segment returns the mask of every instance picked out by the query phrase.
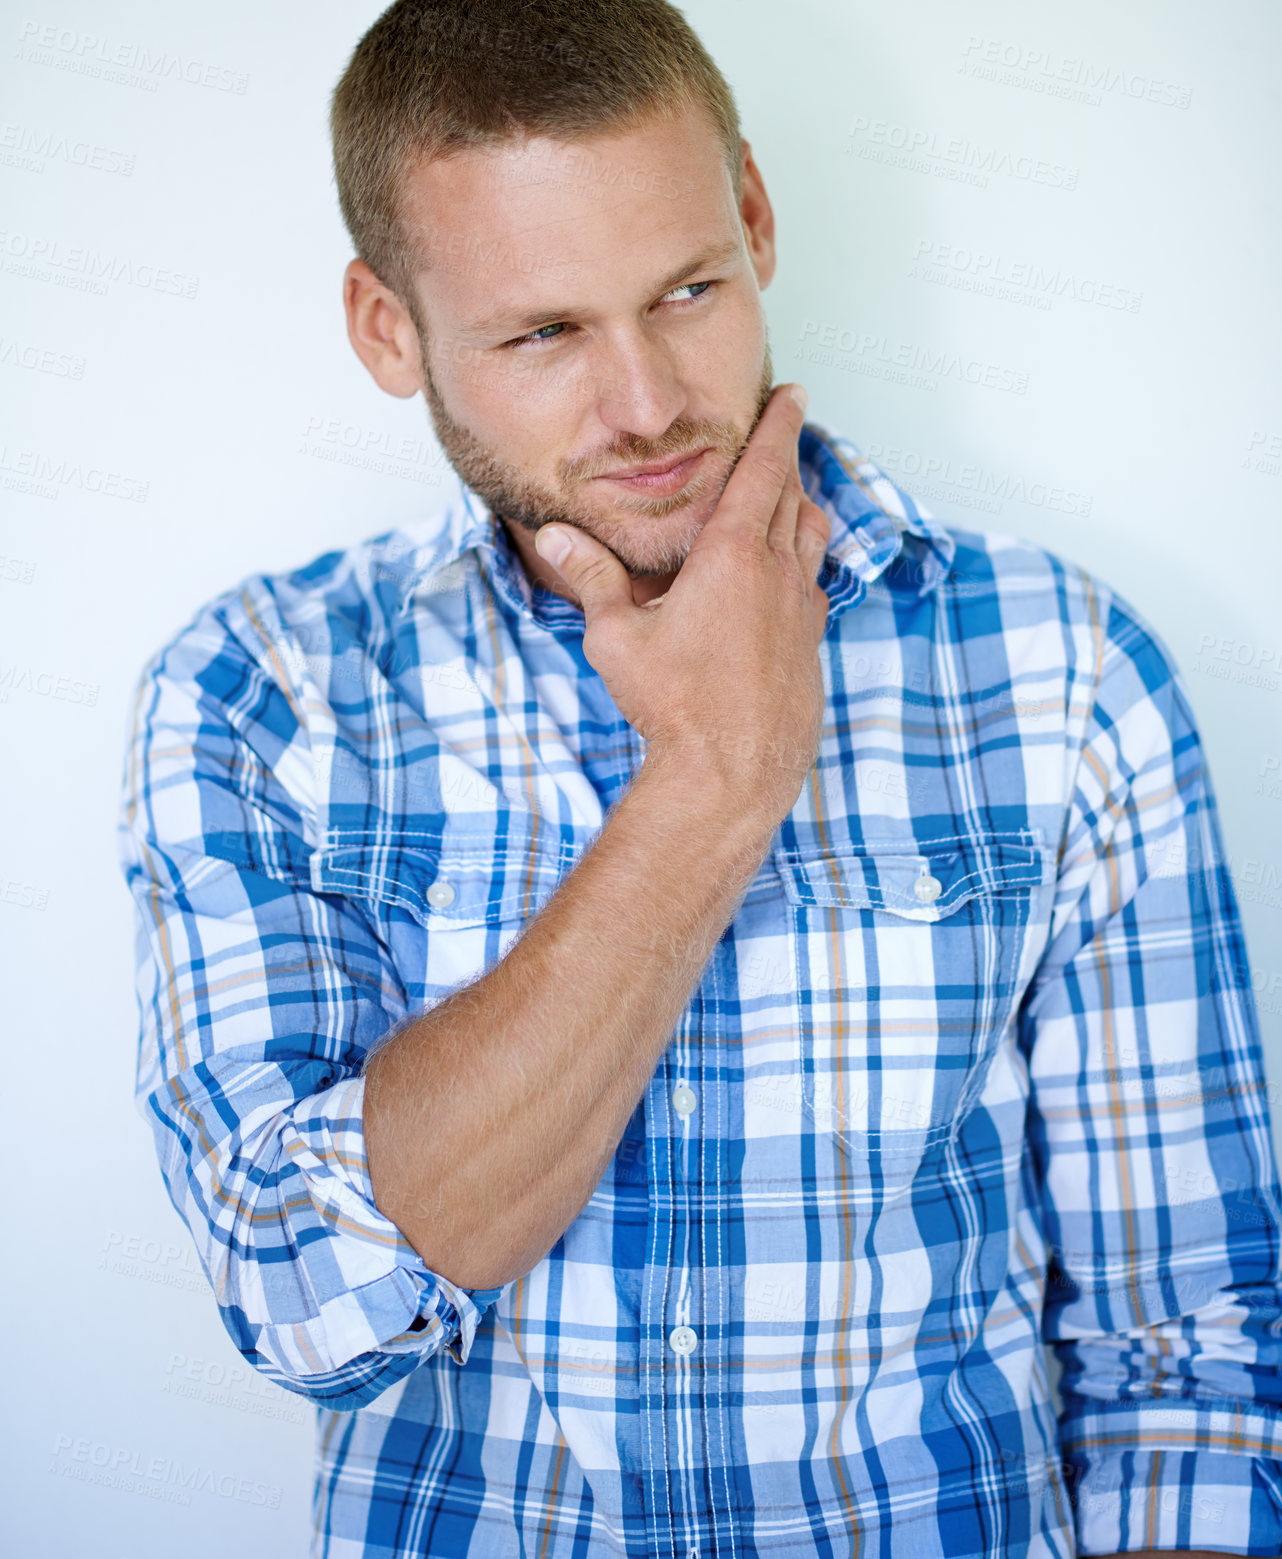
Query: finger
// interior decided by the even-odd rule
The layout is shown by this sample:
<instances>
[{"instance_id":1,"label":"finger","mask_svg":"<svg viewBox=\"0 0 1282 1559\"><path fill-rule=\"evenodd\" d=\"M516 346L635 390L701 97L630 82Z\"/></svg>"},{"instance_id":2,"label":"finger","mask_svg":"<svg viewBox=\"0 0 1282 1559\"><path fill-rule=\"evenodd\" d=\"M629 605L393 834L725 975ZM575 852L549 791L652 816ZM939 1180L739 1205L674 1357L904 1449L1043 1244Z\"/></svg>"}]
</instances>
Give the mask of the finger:
<instances>
[{"instance_id":1,"label":"finger","mask_svg":"<svg viewBox=\"0 0 1282 1559\"><path fill-rule=\"evenodd\" d=\"M804 576L811 580L816 580L831 541L832 520L823 508L804 496L798 507L796 530L796 554Z\"/></svg>"},{"instance_id":2,"label":"finger","mask_svg":"<svg viewBox=\"0 0 1282 1559\"><path fill-rule=\"evenodd\" d=\"M798 510L804 496L799 467L799 446L794 444L788 477L784 485L767 530L767 539L772 548L789 551L794 550L796 545Z\"/></svg>"},{"instance_id":3,"label":"finger","mask_svg":"<svg viewBox=\"0 0 1282 1559\"><path fill-rule=\"evenodd\" d=\"M804 407L791 393L795 389L805 398L801 386L785 385L775 388L757 426L746 445L726 485L716 508L704 527L698 540L711 542L726 534L751 540L764 541L780 495L789 476L804 417Z\"/></svg>"},{"instance_id":4,"label":"finger","mask_svg":"<svg viewBox=\"0 0 1282 1559\"><path fill-rule=\"evenodd\" d=\"M608 548L576 527L559 524L544 524L535 532L534 547L549 568L566 583L577 598L589 624L606 613L635 609L630 579L622 563ZM561 553L559 543L568 542L568 549Z\"/></svg>"},{"instance_id":5,"label":"finger","mask_svg":"<svg viewBox=\"0 0 1282 1559\"><path fill-rule=\"evenodd\" d=\"M830 599L826 591L816 583L812 587L812 606L814 614L815 638L816 648L822 640L826 629L830 603Z\"/></svg>"}]
</instances>

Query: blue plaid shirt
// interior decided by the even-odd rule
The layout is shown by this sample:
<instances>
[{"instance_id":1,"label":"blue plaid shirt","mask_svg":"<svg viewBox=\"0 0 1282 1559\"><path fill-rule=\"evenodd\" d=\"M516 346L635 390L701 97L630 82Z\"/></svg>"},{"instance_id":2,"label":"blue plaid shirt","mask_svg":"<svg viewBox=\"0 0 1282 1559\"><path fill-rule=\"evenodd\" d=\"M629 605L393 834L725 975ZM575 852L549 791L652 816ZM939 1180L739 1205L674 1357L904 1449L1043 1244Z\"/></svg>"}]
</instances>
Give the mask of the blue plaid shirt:
<instances>
[{"instance_id":1,"label":"blue plaid shirt","mask_svg":"<svg viewBox=\"0 0 1282 1559\"><path fill-rule=\"evenodd\" d=\"M832 602L820 653L828 701L816 763L712 956L594 1195L539 1266L501 1289L465 1290L429 1268L374 1202L362 1137L363 1062L376 1042L500 959L595 838L646 750L583 655L581 610L529 582L501 524L457 481L442 512L284 574L250 576L200 610L143 668L132 709L118 838L137 926L138 1104L234 1345L255 1368L319 1409L314 1555L562 1559L608 1555L1001 1559L1161 1547L1261 1554L1282 1552L1282 1214L1247 958L1197 729L1170 654L1135 612L1101 581L1030 543L940 526L846 440L810 422L800 435L803 484L833 523L820 581ZM1044 1340L1064 1366L1055 1414Z\"/></svg>"}]
</instances>

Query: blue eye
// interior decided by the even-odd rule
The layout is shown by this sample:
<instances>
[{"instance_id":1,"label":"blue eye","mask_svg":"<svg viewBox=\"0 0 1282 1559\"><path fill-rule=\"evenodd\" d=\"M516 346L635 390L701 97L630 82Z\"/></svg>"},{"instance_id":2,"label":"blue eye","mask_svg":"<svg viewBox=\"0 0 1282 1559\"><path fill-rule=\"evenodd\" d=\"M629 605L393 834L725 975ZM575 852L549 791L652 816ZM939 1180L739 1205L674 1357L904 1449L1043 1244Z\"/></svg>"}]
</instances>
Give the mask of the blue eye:
<instances>
[{"instance_id":1,"label":"blue eye","mask_svg":"<svg viewBox=\"0 0 1282 1559\"><path fill-rule=\"evenodd\" d=\"M553 331L563 334L567 327L562 321L542 327L524 336L505 343L506 347L515 349L561 339L561 334L548 335L544 332ZM673 289L673 292L694 291L694 297L676 300L670 306L679 308L696 303L702 298L717 284L713 280L696 283L684 283Z\"/></svg>"}]
</instances>

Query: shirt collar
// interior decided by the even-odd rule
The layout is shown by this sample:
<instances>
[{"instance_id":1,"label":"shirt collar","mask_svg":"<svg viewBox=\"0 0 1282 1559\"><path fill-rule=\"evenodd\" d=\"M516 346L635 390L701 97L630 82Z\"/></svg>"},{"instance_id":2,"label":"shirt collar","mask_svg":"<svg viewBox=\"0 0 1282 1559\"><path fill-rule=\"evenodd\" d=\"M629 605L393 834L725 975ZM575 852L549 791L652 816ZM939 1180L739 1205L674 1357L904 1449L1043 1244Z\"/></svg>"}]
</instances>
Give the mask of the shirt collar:
<instances>
[{"instance_id":1,"label":"shirt collar","mask_svg":"<svg viewBox=\"0 0 1282 1559\"><path fill-rule=\"evenodd\" d=\"M799 441L799 465L805 494L829 514L832 537L817 579L830 598L829 621L864 598L869 587L903 554L922 596L934 590L951 570L956 545L945 529L884 475L851 441L810 420L803 425ZM482 499L455 476L456 494L442 514L402 527L399 534L404 570L396 613L408 610L420 586L474 549L495 591L514 609L550 631L581 637L584 624L582 609L552 591L531 585L508 534Z\"/></svg>"}]
</instances>

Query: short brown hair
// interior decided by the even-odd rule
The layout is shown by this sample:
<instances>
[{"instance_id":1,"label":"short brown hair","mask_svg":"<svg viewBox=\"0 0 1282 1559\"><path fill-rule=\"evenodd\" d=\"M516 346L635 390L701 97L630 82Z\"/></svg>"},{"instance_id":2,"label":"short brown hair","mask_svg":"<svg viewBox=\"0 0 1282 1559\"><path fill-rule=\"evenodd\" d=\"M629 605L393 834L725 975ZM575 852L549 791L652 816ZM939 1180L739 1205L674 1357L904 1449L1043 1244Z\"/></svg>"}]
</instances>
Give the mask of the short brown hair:
<instances>
[{"instance_id":1,"label":"short brown hair","mask_svg":"<svg viewBox=\"0 0 1282 1559\"><path fill-rule=\"evenodd\" d=\"M404 174L411 163L529 135L571 142L610 132L625 133L652 115L675 115L700 104L711 117L731 174L736 206L742 196L740 122L730 87L679 10L665 0L396 0L363 35L333 93L329 118L340 208L358 255L407 307L421 328L412 279L423 265L402 219Z\"/></svg>"}]
</instances>

